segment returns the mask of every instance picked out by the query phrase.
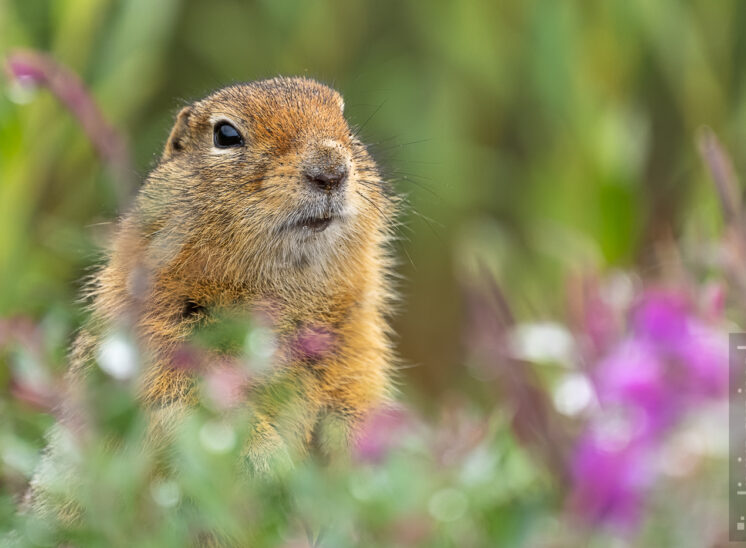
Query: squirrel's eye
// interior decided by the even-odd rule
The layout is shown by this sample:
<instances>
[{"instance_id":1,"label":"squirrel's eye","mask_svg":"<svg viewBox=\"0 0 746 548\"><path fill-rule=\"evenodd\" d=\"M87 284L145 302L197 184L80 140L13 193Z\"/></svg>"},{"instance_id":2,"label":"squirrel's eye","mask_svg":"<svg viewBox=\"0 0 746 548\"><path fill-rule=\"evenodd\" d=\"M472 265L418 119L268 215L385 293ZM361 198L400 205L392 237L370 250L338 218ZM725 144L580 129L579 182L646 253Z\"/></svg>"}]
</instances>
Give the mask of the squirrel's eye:
<instances>
[{"instance_id":1,"label":"squirrel's eye","mask_svg":"<svg viewBox=\"0 0 746 548\"><path fill-rule=\"evenodd\" d=\"M243 145L243 138L236 128L227 122L219 122L214 129L214 143L216 147L224 148Z\"/></svg>"}]
</instances>

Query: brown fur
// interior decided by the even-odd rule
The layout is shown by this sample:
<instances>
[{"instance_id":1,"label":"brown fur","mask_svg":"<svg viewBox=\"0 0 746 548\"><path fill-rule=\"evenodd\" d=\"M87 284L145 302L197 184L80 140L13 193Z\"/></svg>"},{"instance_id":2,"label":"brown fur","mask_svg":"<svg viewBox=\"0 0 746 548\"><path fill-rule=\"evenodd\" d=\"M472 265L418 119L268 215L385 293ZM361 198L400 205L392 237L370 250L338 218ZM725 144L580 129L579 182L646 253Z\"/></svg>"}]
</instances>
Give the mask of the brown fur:
<instances>
[{"instance_id":1,"label":"brown fur","mask_svg":"<svg viewBox=\"0 0 746 548\"><path fill-rule=\"evenodd\" d=\"M393 358L386 316L391 307L388 245L397 199L379 175L377 167L344 118L342 97L334 90L305 78L277 78L224 88L180 111L159 163L148 176L131 211L121 220L107 264L96 276L91 291L93 311L90 327L82 332L73 355L71 378L81 377L94 363L96 345L110 332L123 326L133 329L150 360L141 380L141 400L155 411L153 433L173 427L194 402L193 372L173 365L173 354L201 321L209 321L213 311L238 309L265 313L280 341L293 341L303 329L316 329L330 335L331 348L320 357L298 354L290 343L281 344L271 371L246 397L255 414L254 433L245 454L252 470L267 472L278 453L292 458L306 453L321 420L341 426L343 445L365 414L388 399ZM302 170L322 162L346 163L350 174L342 190L335 194L312 188ZM245 146L227 149L213 147L213 126L218 120L229 120L245 138ZM327 229L318 233L292 225L305 216L323 216L330 211L339 215ZM290 382L292 398L280 401L272 397L273 385ZM333 436L321 444L334 444Z\"/></svg>"}]
</instances>

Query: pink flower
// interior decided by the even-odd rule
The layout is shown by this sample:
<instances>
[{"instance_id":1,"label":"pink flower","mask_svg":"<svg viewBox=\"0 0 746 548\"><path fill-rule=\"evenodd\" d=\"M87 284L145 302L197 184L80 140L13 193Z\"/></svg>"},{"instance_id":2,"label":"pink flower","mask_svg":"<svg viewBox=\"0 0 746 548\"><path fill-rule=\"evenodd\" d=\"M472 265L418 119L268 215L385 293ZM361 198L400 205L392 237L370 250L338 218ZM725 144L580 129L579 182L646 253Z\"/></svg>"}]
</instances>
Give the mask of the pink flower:
<instances>
[{"instance_id":1,"label":"pink flower","mask_svg":"<svg viewBox=\"0 0 746 548\"><path fill-rule=\"evenodd\" d=\"M609 446L600 439L597 432L589 432L579 443L576 449L571 473L574 486L569 502L572 510L586 521L596 523L603 522L624 530L634 527L641 516L644 492L651 484L654 478L650 448L647 444L630 442L619 447Z\"/></svg>"},{"instance_id":2,"label":"pink flower","mask_svg":"<svg viewBox=\"0 0 746 548\"><path fill-rule=\"evenodd\" d=\"M205 392L210 401L217 409L226 410L234 408L242 404L245 400L245 394L250 381L250 377L245 367L236 360L227 360L207 372L204 377Z\"/></svg>"},{"instance_id":3,"label":"pink flower","mask_svg":"<svg viewBox=\"0 0 746 548\"><path fill-rule=\"evenodd\" d=\"M593 373L601 413L590 423L575 448L571 469L572 485L570 505L577 514L590 521L632 527L639 519L645 494L654 479L653 458L664 437L678 424L684 415L702 401L723 396L727 389L727 349L725 337L696 318L688 300L682 293L651 291L644 295L631 315L629 335L619 341L597 365Z\"/></svg>"},{"instance_id":4,"label":"pink flower","mask_svg":"<svg viewBox=\"0 0 746 548\"><path fill-rule=\"evenodd\" d=\"M594 377L598 400L602 407L617 406L636 408L642 424L639 434L643 436L657 435L664 428L670 425L677 413L666 377L666 364L657 353L654 346L645 341L632 338L623 341L605 358L597 365Z\"/></svg>"},{"instance_id":5,"label":"pink flower","mask_svg":"<svg viewBox=\"0 0 746 548\"><path fill-rule=\"evenodd\" d=\"M359 461L368 462L381 462L387 455L401 440L411 425L411 418L404 408L398 407L383 407L373 411L368 415L359 429L355 445L354 454Z\"/></svg>"},{"instance_id":6,"label":"pink flower","mask_svg":"<svg viewBox=\"0 0 746 548\"><path fill-rule=\"evenodd\" d=\"M294 345L294 351L302 357L316 360L321 359L331 351L335 343L335 334L321 326L304 326L297 334Z\"/></svg>"},{"instance_id":7,"label":"pink flower","mask_svg":"<svg viewBox=\"0 0 746 548\"><path fill-rule=\"evenodd\" d=\"M653 344L661 358L671 361L668 381L678 390L681 397L689 398L716 397L724 395L727 389L727 342L725 337L696 318L687 301L682 295L658 291L648 293L637 308L632 323L634 336Z\"/></svg>"}]
</instances>

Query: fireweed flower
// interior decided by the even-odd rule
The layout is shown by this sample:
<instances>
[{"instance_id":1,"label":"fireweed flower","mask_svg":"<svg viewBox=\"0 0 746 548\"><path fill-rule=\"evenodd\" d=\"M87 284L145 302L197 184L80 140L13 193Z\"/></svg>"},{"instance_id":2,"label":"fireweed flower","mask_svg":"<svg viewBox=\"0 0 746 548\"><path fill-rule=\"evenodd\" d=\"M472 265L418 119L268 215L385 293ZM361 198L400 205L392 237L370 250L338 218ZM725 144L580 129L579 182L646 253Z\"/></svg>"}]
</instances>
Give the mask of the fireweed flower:
<instances>
[{"instance_id":1,"label":"fireweed flower","mask_svg":"<svg viewBox=\"0 0 746 548\"><path fill-rule=\"evenodd\" d=\"M592 375L600 410L587 426L576 445L571 465L572 489L569 503L577 514L594 524L602 522L628 529L640 520L645 493L655 479L655 456L666 435L678 424L685 414L704 401L724 396L727 389L727 348L724 335L698 319L685 295L670 291L652 291L644 294L630 315L628 334L616 343L597 364Z\"/></svg>"},{"instance_id":2,"label":"fireweed flower","mask_svg":"<svg viewBox=\"0 0 746 548\"><path fill-rule=\"evenodd\" d=\"M379 463L384 460L391 450L397 446L402 437L412 426L412 418L404 407L398 406L387 406L374 410L365 420L357 433L354 449L354 457L360 462Z\"/></svg>"},{"instance_id":3,"label":"fireweed flower","mask_svg":"<svg viewBox=\"0 0 746 548\"><path fill-rule=\"evenodd\" d=\"M292 346L293 353L302 358L319 360L331 352L335 344L335 335L327 329L322 326L312 326L304 326L297 335Z\"/></svg>"},{"instance_id":4,"label":"fireweed flower","mask_svg":"<svg viewBox=\"0 0 746 548\"><path fill-rule=\"evenodd\" d=\"M720 397L727 391L727 361L725 336L709 327L694 317L684 297L673 293L655 292L647 295L635 312L633 320L634 335L653 344L661 357L673 362L675 369L671 371L674 387L682 390L681 396L685 398Z\"/></svg>"},{"instance_id":5,"label":"fireweed flower","mask_svg":"<svg viewBox=\"0 0 746 548\"><path fill-rule=\"evenodd\" d=\"M85 85L75 73L47 54L30 50L21 50L10 53L5 59L5 71L9 77L25 88L37 86L45 86L65 105L80 125L101 158L123 186L121 199L125 197L125 190L131 187L133 170L128 144L122 135L111 126L105 118Z\"/></svg>"},{"instance_id":6,"label":"fireweed flower","mask_svg":"<svg viewBox=\"0 0 746 548\"><path fill-rule=\"evenodd\" d=\"M647 445L627 440L620 446L608 441L600 428L591 428L589 432L581 439L576 448L572 464L573 490L569 501L574 512L588 522L595 523L605 522L625 528L633 526L640 518L644 493L653 481L652 459Z\"/></svg>"}]
</instances>

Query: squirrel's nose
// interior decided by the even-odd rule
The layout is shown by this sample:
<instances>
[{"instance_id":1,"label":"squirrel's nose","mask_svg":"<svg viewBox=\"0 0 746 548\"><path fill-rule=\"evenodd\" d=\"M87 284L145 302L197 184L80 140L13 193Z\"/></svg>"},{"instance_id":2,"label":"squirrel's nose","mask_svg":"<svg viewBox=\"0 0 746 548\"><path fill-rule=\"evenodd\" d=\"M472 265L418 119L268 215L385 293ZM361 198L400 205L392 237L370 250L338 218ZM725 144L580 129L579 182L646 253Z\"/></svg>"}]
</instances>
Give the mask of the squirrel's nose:
<instances>
[{"instance_id":1,"label":"squirrel's nose","mask_svg":"<svg viewBox=\"0 0 746 548\"><path fill-rule=\"evenodd\" d=\"M328 191L332 191L336 190L342 186L348 177L348 170L347 166L343 164L332 166L309 166L305 171L305 176L311 185L321 190Z\"/></svg>"}]
</instances>

